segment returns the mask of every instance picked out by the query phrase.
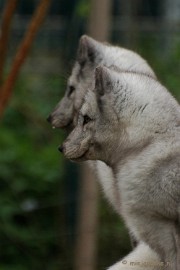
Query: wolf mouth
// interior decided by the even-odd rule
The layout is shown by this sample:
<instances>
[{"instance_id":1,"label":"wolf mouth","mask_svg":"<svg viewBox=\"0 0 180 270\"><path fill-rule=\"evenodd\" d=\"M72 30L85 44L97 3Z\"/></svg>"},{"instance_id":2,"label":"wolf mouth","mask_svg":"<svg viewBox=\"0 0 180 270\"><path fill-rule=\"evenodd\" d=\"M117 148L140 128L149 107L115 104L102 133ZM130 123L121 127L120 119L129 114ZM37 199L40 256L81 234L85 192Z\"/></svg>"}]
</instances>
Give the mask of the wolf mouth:
<instances>
[{"instance_id":1,"label":"wolf mouth","mask_svg":"<svg viewBox=\"0 0 180 270\"><path fill-rule=\"evenodd\" d=\"M73 122L71 119L68 123L64 124L62 123L61 125L60 123L57 125L56 126L55 124L51 126L54 128L67 130L65 131L71 131L73 126L73 124L72 126Z\"/></svg>"},{"instance_id":2,"label":"wolf mouth","mask_svg":"<svg viewBox=\"0 0 180 270\"><path fill-rule=\"evenodd\" d=\"M86 150L83 154L78 157L72 158L70 158L71 161L78 162L85 161L86 160L85 156L89 150L90 149Z\"/></svg>"},{"instance_id":3,"label":"wolf mouth","mask_svg":"<svg viewBox=\"0 0 180 270\"><path fill-rule=\"evenodd\" d=\"M71 131L73 127L73 121L70 120L66 125L59 127L66 130L67 131Z\"/></svg>"}]
</instances>

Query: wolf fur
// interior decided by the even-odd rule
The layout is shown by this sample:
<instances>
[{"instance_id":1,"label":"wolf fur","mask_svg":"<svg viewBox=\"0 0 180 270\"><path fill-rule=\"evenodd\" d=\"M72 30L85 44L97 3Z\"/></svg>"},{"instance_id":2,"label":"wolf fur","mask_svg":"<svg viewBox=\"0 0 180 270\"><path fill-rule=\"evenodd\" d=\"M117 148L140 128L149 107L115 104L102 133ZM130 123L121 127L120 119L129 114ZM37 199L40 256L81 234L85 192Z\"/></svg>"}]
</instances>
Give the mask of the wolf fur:
<instances>
[{"instance_id":1,"label":"wolf fur","mask_svg":"<svg viewBox=\"0 0 180 270\"><path fill-rule=\"evenodd\" d=\"M134 52L120 47L112 46L99 42L85 35L80 38L80 39L76 62L73 68L72 73L68 80L67 89L64 96L57 105L52 113L50 114L49 119L53 127L60 128L70 127L70 130L76 124L77 118L77 114L82 104L85 95L88 89L93 90L95 81L94 74L95 68L100 64L120 70L127 70L145 74L156 79L156 75L148 64L141 56ZM93 170L95 169L105 195L112 205L117 210L117 197L113 182L109 180L113 178L113 175L111 169L101 161L93 162L89 163L92 168L93 165Z\"/></svg>"},{"instance_id":2,"label":"wolf fur","mask_svg":"<svg viewBox=\"0 0 180 270\"><path fill-rule=\"evenodd\" d=\"M93 160L101 160L111 167L113 172L115 189L118 195L119 205L118 203L119 210L125 221L127 226L138 241L142 241L151 247L160 257L163 262L168 264L165 269L172 270L179 270L180 266L178 263L179 258L180 220L180 109L179 105L166 89L158 82L152 78L144 75L130 72L123 72L119 73L111 70L105 67L98 67L95 72L96 78L95 91L89 91L86 96L79 114L77 125L65 141L63 145L63 151L66 157L74 161Z\"/></svg>"},{"instance_id":3,"label":"wolf fur","mask_svg":"<svg viewBox=\"0 0 180 270\"><path fill-rule=\"evenodd\" d=\"M77 120L77 114L82 104L85 95L88 89L94 90L94 70L100 63L110 67L112 65L119 69L126 70L124 69L146 74L149 76L156 78L156 76L151 68L145 60L138 54L124 48L107 45L96 41L88 36L82 36L80 40L78 49L77 60L73 68L72 73L68 80L67 87L65 94L61 101L57 105L54 110L49 116L49 120L54 127L59 128L58 127L72 129ZM119 212L119 197L114 184L115 183L113 173L111 168L101 161L92 162L88 162L96 173L106 198L110 201L116 211Z\"/></svg>"},{"instance_id":4,"label":"wolf fur","mask_svg":"<svg viewBox=\"0 0 180 270\"><path fill-rule=\"evenodd\" d=\"M52 113L49 115L49 120L54 127L59 128L63 128L69 126L74 121L76 121L76 117L75 117L81 106L85 95L88 89L94 89L94 74L95 68L99 65L103 65L108 67L115 66L120 69L125 70L134 71L132 72L142 73L152 77L156 78L156 75L148 64L141 56L134 52L130 50L120 47L113 46L101 43L85 35L80 38L78 51L77 56L77 60L72 70L72 73L68 80L67 84L67 88L64 96L56 106Z\"/></svg>"},{"instance_id":5,"label":"wolf fur","mask_svg":"<svg viewBox=\"0 0 180 270\"><path fill-rule=\"evenodd\" d=\"M144 243L139 243L137 247L130 253L126 256L119 262L118 262L106 270L109 270L154 270L162 270L163 268L163 263L159 261L159 257L157 255L149 246Z\"/></svg>"}]
</instances>

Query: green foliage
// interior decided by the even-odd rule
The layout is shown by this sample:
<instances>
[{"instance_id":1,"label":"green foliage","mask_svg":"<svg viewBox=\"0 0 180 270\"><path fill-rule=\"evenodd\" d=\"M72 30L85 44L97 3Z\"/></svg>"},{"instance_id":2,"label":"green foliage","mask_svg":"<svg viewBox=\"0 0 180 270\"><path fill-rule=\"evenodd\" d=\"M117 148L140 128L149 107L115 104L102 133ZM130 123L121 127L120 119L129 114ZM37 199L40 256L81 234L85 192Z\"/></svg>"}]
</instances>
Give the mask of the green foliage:
<instances>
[{"instance_id":1,"label":"green foliage","mask_svg":"<svg viewBox=\"0 0 180 270\"><path fill-rule=\"evenodd\" d=\"M180 79L179 75L180 69L180 64L179 60L180 56L180 44L179 42L172 44L171 45L169 49L167 45L168 44L161 44L159 38L155 38L155 34L152 34L152 36L147 37L142 37L139 41L139 48L141 48L140 52L144 57L150 63L158 78L162 83L175 97L179 102L180 100L180 89L179 91Z\"/></svg>"},{"instance_id":2,"label":"green foliage","mask_svg":"<svg viewBox=\"0 0 180 270\"><path fill-rule=\"evenodd\" d=\"M76 14L80 17L84 19L88 18L88 17L90 10L90 1L84 0L79 0L76 6Z\"/></svg>"},{"instance_id":3,"label":"green foliage","mask_svg":"<svg viewBox=\"0 0 180 270\"><path fill-rule=\"evenodd\" d=\"M180 89L179 91L180 79L179 75L180 69L180 64L179 60L180 56L180 43L178 43L172 51L170 56L166 59L157 59L156 66L157 64L157 70L160 70L161 74L160 75L162 83L167 87L176 98L180 101Z\"/></svg>"},{"instance_id":4,"label":"green foliage","mask_svg":"<svg viewBox=\"0 0 180 270\"><path fill-rule=\"evenodd\" d=\"M0 190L1 190L0 203L0 269L14 270L37 269L61 269L60 253L65 248L62 239L64 236L59 232L64 230L65 223L61 223L61 218L62 206L64 198L63 190L64 168L63 160L58 152L56 148L56 144L62 142L62 135L58 132L52 132L50 125L46 124L46 117L55 104L54 100L57 94L52 95L52 91L61 87L62 83L60 79L55 77L50 77L46 79L46 88L45 81L34 77L25 77L18 81L15 91L15 95L6 113L1 125L0 140L0 147L1 151L0 160Z\"/></svg>"}]
</instances>

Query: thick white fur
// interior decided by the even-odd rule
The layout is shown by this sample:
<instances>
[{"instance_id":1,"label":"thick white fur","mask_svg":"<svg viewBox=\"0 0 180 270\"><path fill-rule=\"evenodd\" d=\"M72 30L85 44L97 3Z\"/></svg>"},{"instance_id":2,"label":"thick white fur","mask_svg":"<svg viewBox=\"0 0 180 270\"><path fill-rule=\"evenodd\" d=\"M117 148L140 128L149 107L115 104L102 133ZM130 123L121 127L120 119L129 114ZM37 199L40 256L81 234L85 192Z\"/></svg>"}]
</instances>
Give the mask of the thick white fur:
<instances>
[{"instance_id":1,"label":"thick white fur","mask_svg":"<svg viewBox=\"0 0 180 270\"><path fill-rule=\"evenodd\" d=\"M108 179L102 175L103 168L103 164L99 163L101 167L101 182L105 192L109 199L116 209L123 217L127 226L137 240L144 242L157 252L164 262L171 262L165 269L172 270L180 270L177 260L179 247L176 242L179 236L178 230L180 189L180 142L179 138L180 128L180 109L179 105L162 85L155 80L143 75L125 72L118 73L104 67L100 67L96 69L96 92L89 91L86 96L82 107L79 114L77 125L64 143L64 153L67 158L75 160L102 160L112 168L112 172L109 175ZM90 120L84 124L84 120L87 116ZM141 257L141 262L146 262Z\"/></svg>"},{"instance_id":2,"label":"thick white fur","mask_svg":"<svg viewBox=\"0 0 180 270\"><path fill-rule=\"evenodd\" d=\"M75 86L76 90L72 95L70 100L65 96L62 100L57 106L55 110L52 114L52 125L58 127L60 121L62 125L70 120L68 119L73 115L74 116L72 104L70 104L70 101L73 100L73 105L76 109L77 112L81 106L83 99L87 89L94 89L94 70L97 65L102 64L108 67L112 66L116 66L118 69L127 70L139 73L144 73L152 77L156 78L156 76L151 68L146 61L137 54L131 51L122 48L110 46L100 43L90 38L90 37L85 36L81 38L80 47L82 47L83 55L85 49L85 56L86 54L86 49L84 46L90 47L94 51L95 59L95 63L92 69L92 65L88 66L88 59L85 59L87 64L84 73L83 79L78 80L78 75L81 67L77 61L67 84ZM119 194L115 185L113 172L111 168L101 161L91 162L91 166L93 166L93 171L97 171L97 175L105 196L116 211L120 214L120 201ZM126 257L139 260L145 261L146 259L157 258L157 256L149 247L144 244L141 244L132 252ZM109 269L113 270L122 269L132 269L137 270L134 266L130 268L121 268L126 267L119 263ZM61 115L64 117L61 119Z\"/></svg>"},{"instance_id":3,"label":"thick white fur","mask_svg":"<svg viewBox=\"0 0 180 270\"><path fill-rule=\"evenodd\" d=\"M137 245L137 247L120 261L115 264L106 270L159 270L159 269L163 270L162 266L160 267L159 268L160 262L158 255L146 244L142 242ZM120 214L119 203L120 205L120 200L119 195L113 181L109 181L113 179L114 179L113 173L111 168L107 166L104 162L100 161L95 161L97 162L92 161L88 161L88 162L92 168L96 166L97 177L98 177L101 186L103 190L103 193L107 199L119 215ZM141 265L140 267L138 264L139 262ZM132 263L136 263L133 266ZM145 266L142 265L144 264Z\"/></svg>"},{"instance_id":4,"label":"thick white fur","mask_svg":"<svg viewBox=\"0 0 180 270\"><path fill-rule=\"evenodd\" d=\"M163 269L160 262L159 262L157 254L151 249L150 248L150 247L143 243L140 243L133 251L126 256L120 261L115 264L106 270L156 270Z\"/></svg>"}]
</instances>

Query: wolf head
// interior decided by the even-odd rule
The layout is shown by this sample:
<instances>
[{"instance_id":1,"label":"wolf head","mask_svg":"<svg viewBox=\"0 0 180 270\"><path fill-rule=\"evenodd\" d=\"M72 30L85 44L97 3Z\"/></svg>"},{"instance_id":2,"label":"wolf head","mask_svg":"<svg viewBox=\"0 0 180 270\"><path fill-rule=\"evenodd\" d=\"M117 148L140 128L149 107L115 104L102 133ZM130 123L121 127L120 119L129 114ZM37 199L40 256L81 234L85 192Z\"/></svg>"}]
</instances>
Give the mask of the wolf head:
<instances>
[{"instance_id":1,"label":"wolf head","mask_svg":"<svg viewBox=\"0 0 180 270\"><path fill-rule=\"evenodd\" d=\"M163 86L155 80L146 76L134 73L126 72L119 73L105 67L101 67L96 68L95 75L95 87L94 91L89 90L84 99L83 105L80 110L76 126L65 141L60 149L64 154L68 158L75 161L92 160L101 160L112 166L119 160L130 154L136 153L149 144L156 138L160 137L169 130L172 130L175 125L179 122L179 106Z\"/></svg>"},{"instance_id":2,"label":"wolf head","mask_svg":"<svg viewBox=\"0 0 180 270\"><path fill-rule=\"evenodd\" d=\"M77 56L77 60L72 70L72 73L68 80L67 84L67 88L64 96L58 104L50 115L48 119L54 127L60 128L64 128L70 125L74 126L76 122L77 118L77 113L82 105L83 99L88 90L94 90L94 73L96 66L103 65L108 67L115 66L120 70L127 70L139 73L143 73L150 76L155 78L155 74L147 63L143 58L137 54L129 50L122 48L103 44L89 37L84 35L80 39L78 51Z\"/></svg>"}]
</instances>

